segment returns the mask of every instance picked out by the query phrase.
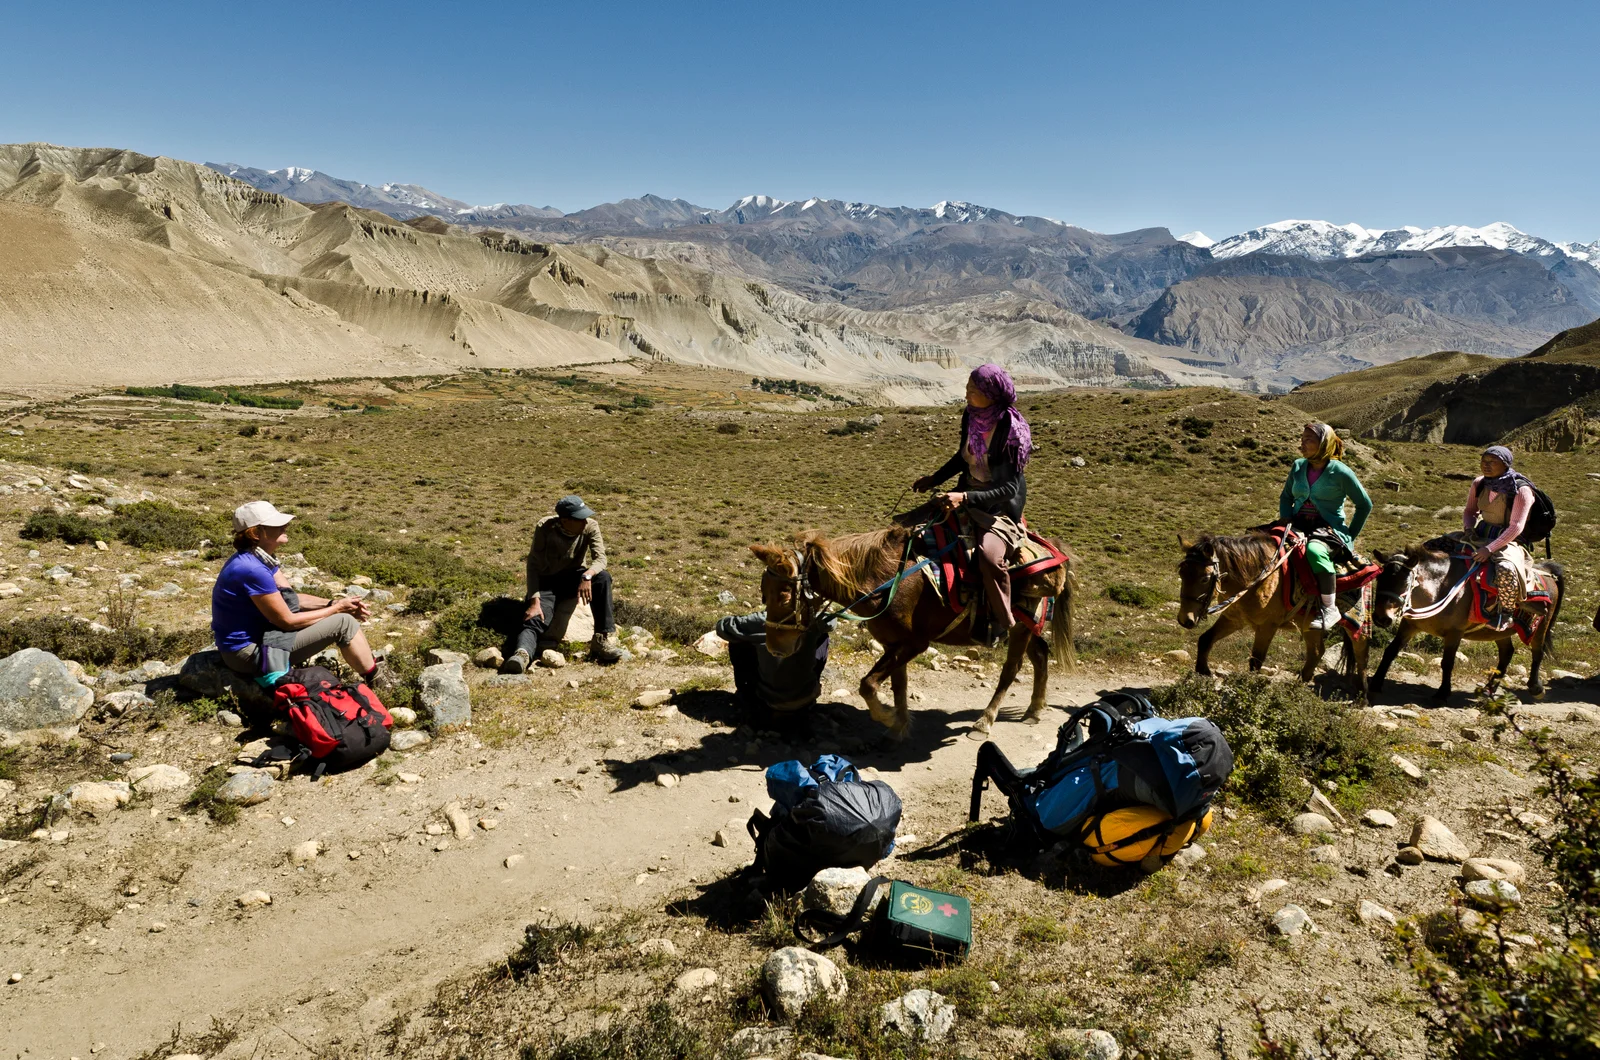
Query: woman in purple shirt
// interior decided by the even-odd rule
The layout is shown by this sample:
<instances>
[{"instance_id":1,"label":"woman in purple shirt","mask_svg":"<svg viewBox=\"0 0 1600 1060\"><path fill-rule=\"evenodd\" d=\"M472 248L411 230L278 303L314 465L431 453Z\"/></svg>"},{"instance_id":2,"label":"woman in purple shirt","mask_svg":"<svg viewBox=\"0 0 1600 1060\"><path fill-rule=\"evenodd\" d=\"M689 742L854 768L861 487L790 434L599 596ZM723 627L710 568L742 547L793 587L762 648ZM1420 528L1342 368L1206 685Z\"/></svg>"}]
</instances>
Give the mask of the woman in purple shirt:
<instances>
[{"instance_id":1,"label":"woman in purple shirt","mask_svg":"<svg viewBox=\"0 0 1600 1060\"><path fill-rule=\"evenodd\" d=\"M359 621L371 616L365 602L352 596L335 601L296 593L280 571L276 554L288 539L287 524L294 518L265 501L253 501L237 508L233 517L235 554L225 563L212 589L212 627L216 645L229 668L271 688L291 666L299 666L327 647L336 643L343 657L369 686L380 692L392 684L375 659Z\"/></svg>"}]
</instances>

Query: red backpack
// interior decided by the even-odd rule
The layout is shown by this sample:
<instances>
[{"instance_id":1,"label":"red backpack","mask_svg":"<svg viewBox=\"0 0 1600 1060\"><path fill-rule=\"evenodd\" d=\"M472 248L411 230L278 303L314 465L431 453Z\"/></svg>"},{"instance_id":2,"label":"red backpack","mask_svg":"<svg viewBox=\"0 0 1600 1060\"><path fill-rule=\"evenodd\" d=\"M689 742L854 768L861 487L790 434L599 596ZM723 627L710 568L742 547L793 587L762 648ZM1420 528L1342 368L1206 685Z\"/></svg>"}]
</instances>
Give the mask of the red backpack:
<instances>
[{"instance_id":1,"label":"red backpack","mask_svg":"<svg viewBox=\"0 0 1600 1060\"><path fill-rule=\"evenodd\" d=\"M389 748L392 719L386 708L366 684L344 685L326 668L313 666L291 670L275 688L274 705L286 714L292 735L304 746L300 757L306 755L318 763L317 771L352 768L375 758Z\"/></svg>"}]
</instances>

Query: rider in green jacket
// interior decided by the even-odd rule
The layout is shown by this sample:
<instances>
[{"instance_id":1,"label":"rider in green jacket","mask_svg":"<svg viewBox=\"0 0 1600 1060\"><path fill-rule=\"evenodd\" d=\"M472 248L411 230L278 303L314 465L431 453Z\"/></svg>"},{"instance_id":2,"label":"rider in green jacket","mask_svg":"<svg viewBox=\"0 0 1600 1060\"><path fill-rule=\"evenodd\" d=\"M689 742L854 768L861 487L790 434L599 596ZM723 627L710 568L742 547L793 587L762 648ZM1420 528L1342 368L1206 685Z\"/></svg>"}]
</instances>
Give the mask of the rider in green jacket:
<instances>
[{"instance_id":1,"label":"rider in green jacket","mask_svg":"<svg viewBox=\"0 0 1600 1060\"><path fill-rule=\"evenodd\" d=\"M1335 559L1351 556L1351 543L1359 535L1372 509L1371 499L1353 471L1340 460L1344 444L1330 425L1314 422L1305 426L1300 445L1303 458L1294 462L1280 496L1278 522L1288 524L1307 536L1306 554L1317 583L1322 606L1312 620L1311 628L1325 631L1336 628L1340 618L1336 602ZM1354 516L1347 524L1343 510L1347 499L1354 504Z\"/></svg>"}]
</instances>

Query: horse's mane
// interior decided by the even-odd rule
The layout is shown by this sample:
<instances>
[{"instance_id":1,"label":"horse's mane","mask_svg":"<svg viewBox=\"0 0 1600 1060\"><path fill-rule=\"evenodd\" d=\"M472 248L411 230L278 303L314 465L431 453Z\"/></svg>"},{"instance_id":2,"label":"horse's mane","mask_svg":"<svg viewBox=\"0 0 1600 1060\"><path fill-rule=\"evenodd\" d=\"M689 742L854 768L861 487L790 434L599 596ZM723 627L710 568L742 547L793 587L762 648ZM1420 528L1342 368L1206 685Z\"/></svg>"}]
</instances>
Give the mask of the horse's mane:
<instances>
[{"instance_id":1,"label":"horse's mane","mask_svg":"<svg viewBox=\"0 0 1600 1060\"><path fill-rule=\"evenodd\" d=\"M822 531L810 530L800 533L795 540L796 546L806 551L822 575L841 596L855 596L865 593L892 578L899 569L906 539L910 531L906 527L895 526L880 530L828 538Z\"/></svg>"},{"instance_id":2,"label":"horse's mane","mask_svg":"<svg viewBox=\"0 0 1600 1060\"><path fill-rule=\"evenodd\" d=\"M1257 574L1278 556L1278 543L1271 535L1260 532L1252 532L1243 536L1204 535L1195 543L1194 548L1214 557L1222 574L1243 579Z\"/></svg>"},{"instance_id":3,"label":"horse's mane","mask_svg":"<svg viewBox=\"0 0 1600 1060\"><path fill-rule=\"evenodd\" d=\"M1447 557L1449 553L1429 548L1424 544L1407 545L1403 550L1403 554L1412 565L1428 560L1443 557Z\"/></svg>"}]
</instances>

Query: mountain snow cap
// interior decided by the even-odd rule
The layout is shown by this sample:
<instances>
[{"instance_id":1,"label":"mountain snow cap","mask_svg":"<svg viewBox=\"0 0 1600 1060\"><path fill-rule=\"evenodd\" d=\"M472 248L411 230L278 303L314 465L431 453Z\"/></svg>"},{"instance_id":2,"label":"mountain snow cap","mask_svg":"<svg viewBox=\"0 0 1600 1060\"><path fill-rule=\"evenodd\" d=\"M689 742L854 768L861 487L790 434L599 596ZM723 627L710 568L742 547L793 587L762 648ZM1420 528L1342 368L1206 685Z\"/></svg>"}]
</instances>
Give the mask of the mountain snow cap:
<instances>
[{"instance_id":1,"label":"mountain snow cap","mask_svg":"<svg viewBox=\"0 0 1600 1060\"><path fill-rule=\"evenodd\" d=\"M1203 231L1196 230L1177 237L1178 241L1187 243L1200 248L1207 248L1213 246L1216 241L1207 236Z\"/></svg>"}]
</instances>

